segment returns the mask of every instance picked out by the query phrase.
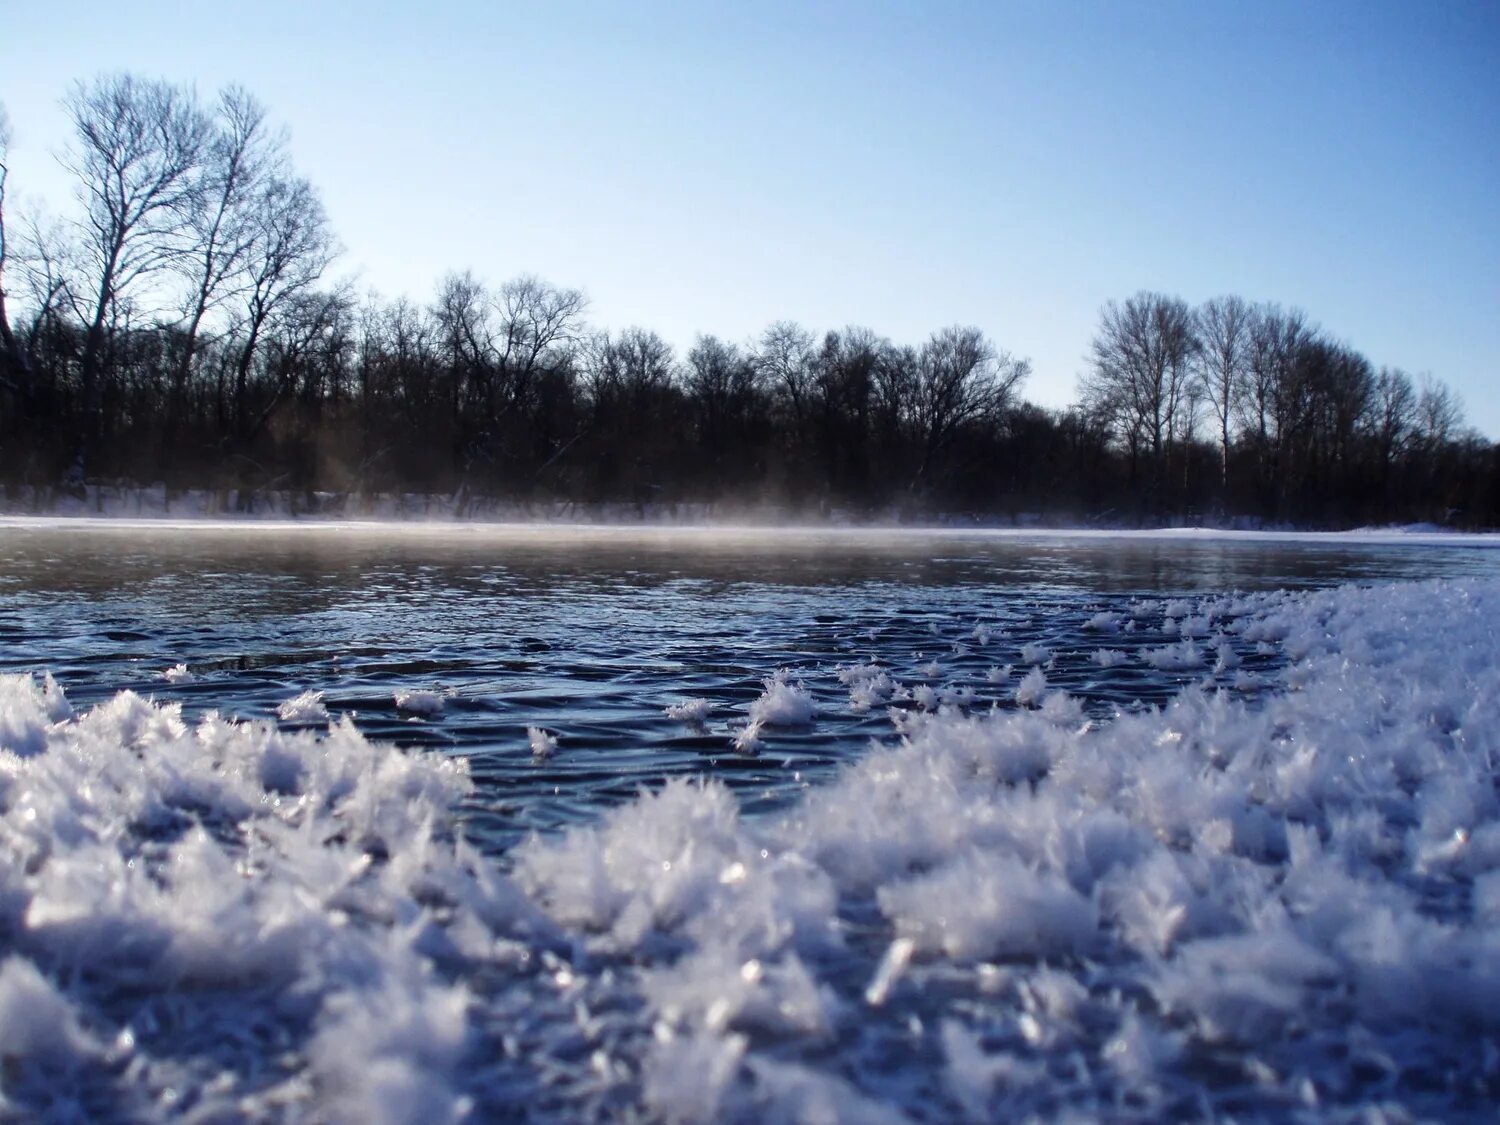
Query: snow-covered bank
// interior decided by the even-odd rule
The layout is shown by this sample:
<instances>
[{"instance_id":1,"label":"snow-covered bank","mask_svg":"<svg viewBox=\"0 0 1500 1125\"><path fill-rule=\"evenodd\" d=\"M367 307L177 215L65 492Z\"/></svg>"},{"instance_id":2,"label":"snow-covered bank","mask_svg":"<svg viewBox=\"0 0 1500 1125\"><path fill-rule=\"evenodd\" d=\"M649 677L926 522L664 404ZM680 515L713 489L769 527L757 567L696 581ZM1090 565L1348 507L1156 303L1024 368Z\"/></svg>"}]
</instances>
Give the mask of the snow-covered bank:
<instances>
[{"instance_id":1,"label":"snow-covered bank","mask_svg":"<svg viewBox=\"0 0 1500 1125\"><path fill-rule=\"evenodd\" d=\"M184 516L179 513L149 517L69 515L0 515L0 529L136 533L191 532L255 535L306 535L335 534L346 538L373 537L390 540L451 535L470 540L546 540L564 536L581 543L591 540L627 541L633 538L679 542L686 548L705 543L790 544L799 542L883 548L898 542L962 540L1022 543L1077 542L1163 542L1329 546L1383 546L1500 549L1500 532L1453 532L1414 528L1366 528L1340 532L1265 530L1251 531L1196 527L1104 530L1093 528L1021 528L927 525L895 526L718 522L709 519L644 521L625 517L576 523L560 510L554 518L532 518L517 512L511 519L467 520L424 518L414 514L388 519L293 518L271 514L246 519L221 515Z\"/></svg>"},{"instance_id":2,"label":"snow-covered bank","mask_svg":"<svg viewBox=\"0 0 1500 1125\"><path fill-rule=\"evenodd\" d=\"M386 528L442 526L478 530L517 528L724 531L860 534L866 533L1043 535L1094 538L1178 536L1253 541L1316 541L1500 546L1500 532L1461 532L1429 524L1366 527L1343 531L1307 531L1234 518L1225 526L1175 525L1143 528L1104 526L1027 512L1009 518L999 514L893 512L883 516L832 508L811 518L773 506L702 503L577 503L559 500L509 501L468 495L311 493L293 490L242 492L236 489L171 491L161 484L147 488L88 485L82 496L26 486L10 499L0 497L0 526L218 527L222 528L371 527Z\"/></svg>"},{"instance_id":3,"label":"snow-covered bank","mask_svg":"<svg viewBox=\"0 0 1500 1125\"><path fill-rule=\"evenodd\" d=\"M1179 602L1173 616L1287 653L1279 690L1251 703L1191 688L1167 708L1093 724L1042 679L1027 711L901 713L903 732L779 819L747 821L722 785L675 783L564 836L532 841L501 867L455 838L450 808L469 783L459 762L374 745L345 723L320 736L208 720L190 729L175 710L127 694L80 716L46 678L0 677L0 1110L59 1117L425 1119L511 1114L554 1119L811 1120L1214 1117L1485 1116L1500 1087L1500 800L1500 581L1470 581Z\"/></svg>"}]
</instances>

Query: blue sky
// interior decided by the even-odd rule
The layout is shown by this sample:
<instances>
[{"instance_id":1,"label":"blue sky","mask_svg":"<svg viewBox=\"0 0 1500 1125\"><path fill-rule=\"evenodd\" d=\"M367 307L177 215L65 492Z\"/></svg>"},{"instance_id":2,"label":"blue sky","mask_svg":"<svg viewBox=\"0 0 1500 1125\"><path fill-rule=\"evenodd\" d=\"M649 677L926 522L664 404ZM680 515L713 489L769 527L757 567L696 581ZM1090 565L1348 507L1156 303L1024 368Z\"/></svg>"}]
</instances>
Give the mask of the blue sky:
<instances>
[{"instance_id":1,"label":"blue sky","mask_svg":"<svg viewBox=\"0 0 1500 1125\"><path fill-rule=\"evenodd\" d=\"M694 3L256 3L60 3L13 5L0 18L0 93L13 123L12 192L63 204L68 188L53 159L68 128L57 103L71 80L118 68L195 84L205 96L230 80L249 86L291 130L295 162L320 188L347 254L341 265L369 288L426 299L444 271L467 268L495 282L526 271L586 290L599 325L645 324L684 348L699 330L744 340L781 317L821 330L856 322L911 343L947 323L973 323L1035 366L1025 394L1047 406L1070 403L1101 304L1147 288L1196 301L1227 291L1297 306L1376 362L1438 375L1462 394L1471 424L1500 438L1500 3Z\"/></svg>"}]
</instances>

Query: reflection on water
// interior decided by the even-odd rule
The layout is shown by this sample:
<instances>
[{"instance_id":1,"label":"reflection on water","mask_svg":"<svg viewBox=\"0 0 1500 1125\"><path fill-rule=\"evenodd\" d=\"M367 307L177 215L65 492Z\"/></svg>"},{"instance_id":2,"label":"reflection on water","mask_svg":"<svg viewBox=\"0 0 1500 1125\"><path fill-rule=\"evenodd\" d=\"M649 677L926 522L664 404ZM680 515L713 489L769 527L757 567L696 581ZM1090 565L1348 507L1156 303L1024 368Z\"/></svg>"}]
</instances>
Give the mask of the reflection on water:
<instances>
[{"instance_id":1,"label":"reflection on water","mask_svg":"<svg viewBox=\"0 0 1500 1125\"><path fill-rule=\"evenodd\" d=\"M127 688L182 702L189 715L213 708L244 718L274 718L278 704L304 690L323 691L329 711L349 713L372 736L468 755L479 788L467 814L473 832L499 850L527 832L585 819L674 773L714 772L736 786L751 813L779 806L892 728L883 707L854 713L836 666L874 658L904 684L972 693L971 707L1012 706L1027 643L1053 650L1047 681L1080 695L1095 716L1163 700L1184 683L1214 675L1226 687L1230 672L1157 670L1138 658L1141 651L1180 639L1164 629L1160 602L1179 595L1497 572L1500 552L1461 546L1005 535L353 528L120 529L0 527L0 669L52 669L75 703L90 703ZM770 733L759 756L735 754L729 743L767 674L783 666L799 676L820 704L820 720L808 729ZM413 686L445 692L443 713L422 719L397 710L392 692ZM674 722L662 710L689 696L711 701L704 724ZM1121 611L1138 628L1105 638L1084 627L1101 610ZM534 725L556 734L560 750L544 763L533 760L526 731ZM1268 656L1238 645L1239 675L1268 670ZM1124 664L1102 669L1091 657L1105 644L1128 655ZM167 684L160 672L186 662L192 681Z\"/></svg>"}]
</instances>

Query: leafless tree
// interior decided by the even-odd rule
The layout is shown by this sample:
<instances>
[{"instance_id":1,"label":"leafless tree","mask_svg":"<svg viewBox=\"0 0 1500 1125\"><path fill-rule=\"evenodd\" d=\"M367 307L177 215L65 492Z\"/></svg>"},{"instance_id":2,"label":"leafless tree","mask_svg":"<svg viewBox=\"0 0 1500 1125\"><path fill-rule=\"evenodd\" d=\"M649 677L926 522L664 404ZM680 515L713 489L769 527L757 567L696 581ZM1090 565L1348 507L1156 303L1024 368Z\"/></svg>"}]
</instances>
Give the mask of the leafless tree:
<instances>
[{"instance_id":1,"label":"leafless tree","mask_svg":"<svg viewBox=\"0 0 1500 1125\"><path fill-rule=\"evenodd\" d=\"M404 296L384 305L371 304L368 308L365 329L367 363L382 359L387 369L382 395L405 407L407 418L426 416L438 389L434 382L426 377L436 362L432 323L414 302ZM377 397L372 387L367 389L367 401Z\"/></svg>"},{"instance_id":2,"label":"leafless tree","mask_svg":"<svg viewBox=\"0 0 1500 1125\"><path fill-rule=\"evenodd\" d=\"M1159 485L1166 458L1181 428L1190 371L1197 345L1192 314L1183 300L1158 293L1142 292L1128 298L1122 306L1110 301L1101 312L1101 326L1092 343L1092 364L1080 387L1086 407L1099 416L1109 418L1117 433L1124 438L1133 455L1144 449L1150 456L1153 485Z\"/></svg>"},{"instance_id":3,"label":"leafless tree","mask_svg":"<svg viewBox=\"0 0 1500 1125\"><path fill-rule=\"evenodd\" d=\"M1367 358L1349 345L1338 342L1321 342L1316 346L1322 361L1313 368L1318 382L1308 392L1312 405L1312 424L1310 428L1311 461L1345 468L1359 455L1355 447L1363 422L1368 416L1375 383L1373 370Z\"/></svg>"},{"instance_id":4,"label":"leafless tree","mask_svg":"<svg viewBox=\"0 0 1500 1125\"><path fill-rule=\"evenodd\" d=\"M1011 399L1030 370L1028 363L996 349L976 326L953 326L933 333L920 352L911 413L920 443L920 459L912 487L927 479L935 469L940 456L961 427L982 418L994 418Z\"/></svg>"},{"instance_id":5,"label":"leafless tree","mask_svg":"<svg viewBox=\"0 0 1500 1125\"><path fill-rule=\"evenodd\" d=\"M877 454L889 460L895 457L903 441L908 426L911 402L915 399L920 367L918 350L910 345L891 345L882 349L874 375L873 424Z\"/></svg>"},{"instance_id":6,"label":"leafless tree","mask_svg":"<svg viewBox=\"0 0 1500 1125\"><path fill-rule=\"evenodd\" d=\"M1424 374L1421 379L1415 414L1416 437L1429 455L1456 438L1464 423L1464 413L1462 399L1440 380Z\"/></svg>"},{"instance_id":7,"label":"leafless tree","mask_svg":"<svg viewBox=\"0 0 1500 1125\"><path fill-rule=\"evenodd\" d=\"M1382 368L1375 377L1374 388L1370 406L1371 416L1369 425L1376 444L1377 456L1383 477L1387 476L1397 459L1405 452L1414 430L1417 416L1417 396L1410 376L1400 369Z\"/></svg>"},{"instance_id":8,"label":"leafless tree","mask_svg":"<svg viewBox=\"0 0 1500 1125\"><path fill-rule=\"evenodd\" d=\"M266 181L256 193L246 219L245 245L241 259L238 287L242 297L241 334L238 340L234 392L235 416L242 436L250 420L246 411L246 389L251 366L263 332L284 309L310 293L338 251L317 193L310 183L301 178L275 176Z\"/></svg>"},{"instance_id":9,"label":"leafless tree","mask_svg":"<svg viewBox=\"0 0 1500 1125\"><path fill-rule=\"evenodd\" d=\"M505 380L509 407L513 409L525 406L531 394L535 378L551 351L571 344L578 339L588 301L580 290L555 287L533 276L525 275L502 285L497 302L499 321L497 336L498 366Z\"/></svg>"},{"instance_id":10,"label":"leafless tree","mask_svg":"<svg viewBox=\"0 0 1500 1125\"><path fill-rule=\"evenodd\" d=\"M812 360L812 400L818 419L816 438L821 453L822 473L832 491L866 501L870 491L872 422L875 411L877 371L888 342L867 327L849 326L842 330L826 332Z\"/></svg>"},{"instance_id":11,"label":"leafless tree","mask_svg":"<svg viewBox=\"0 0 1500 1125\"><path fill-rule=\"evenodd\" d=\"M30 326L27 332L28 339L33 339L43 323L61 316L64 309L70 310L76 319L82 308L72 282L81 272L77 244L70 226L55 216L33 214L28 216L19 241L21 249L15 258L26 286L26 304L30 313Z\"/></svg>"},{"instance_id":12,"label":"leafless tree","mask_svg":"<svg viewBox=\"0 0 1500 1125\"><path fill-rule=\"evenodd\" d=\"M789 409L795 434L804 434L811 412L813 337L807 330L792 321L779 321L769 326L762 335L756 354L756 363L765 381Z\"/></svg>"},{"instance_id":13,"label":"leafless tree","mask_svg":"<svg viewBox=\"0 0 1500 1125\"><path fill-rule=\"evenodd\" d=\"M202 160L197 171L197 184L186 217L185 245L175 264L185 283L182 336L168 399L164 439L171 444L205 320L219 306L243 295L246 286L252 283L250 257L265 234L264 206L272 181L289 182L284 134L274 134L267 128L265 108L244 89L232 85L221 92Z\"/></svg>"},{"instance_id":14,"label":"leafless tree","mask_svg":"<svg viewBox=\"0 0 1500 1125\"><path fill-rule=\"evenodd\" d=\"M75 85L65 100L76 135L63 164L76 178L84 211L80 234L89 273L87 290L91 295L81 366L85 409L98 421L98 377L109 323L119 299L182 254L185 221L198 202L201 183L197 174L210 133L210 124L191 91L163 82L117 73Z\"/></svg>"},{"instance_id":15,"label":"leafless tree","mask_svg":"<svg viewBox=\"0 0 1500 1125\"><path fill-rule=\"evenodd\" d=\"M840 413L862 413L872 390L875 372L882 350L890 344L870 329L862 326L849 326L841 332L833 331L825 335L814 361L815 379L820 396Z\"/></svg>"},{"instance_id":16,"label":"leafless tree","mask_svg":"<svg viewBox=\"0 0 1500 1125\"><path fill-rule=\"evenodd\" d=\"M1194 366L1194 378L1215 423L1220 456L1220 486L1227 492L1229 480L1229 456L1232 426L1238 403L1244 392L1248 372L1254 308L1239 296L1224 296L1210 299L1196 310L1194 326L1199 345Z\"/></svg>"},{"instance_id":17,"label":"leafless tree","mask_svg":"<svg viewBox=\"0 0 1500 1125\"><path fill-rule=\"evenodd\" d=\"M492 377L490 369L493 346L493 328L490 322L489 296L486 287L468 271L461 273L449 273L442 279L433 311L442 354L447 368L450 401L456 419L462 410L480 404L489 405Z\"/></svg>"},{"instance_id":18,"label":"leafless tree","mask_svg":"<svg viewBox=\"0 0 1500 1125\"><path fill-rule=\"evenodd\" d=\"M9 170L8 161L10 141L10 131L8 119L4 106L0 103L0 362L0 378L14 390L19 390L18 381L26 374L27 366L25 356L13 333L8 315L5 270L9 256L5 210L6 190Z\"/></svg>"},{"instance_id":19,"label":"leafless tree","mask_svg":"<svg viewBox=\"0 0 1500 1125\"><path fill-rule=\"evenodd\" d=\"M712 335L699 335L686 357L686 387L694 399L716 414L727 412L731 403L752 393L757 381L757 373L754 366L735 344L723 341Z\"/></svg>"},{"instance_id":20,"label":"leafless tree","mask_svg":"<svg viewBox=\"0 0 1500 1125\"><path fill-rule=\"evenodd\" d=\"M1253 442L1264 467L1273 454L1277 445L1286 439L1288 427L1294 423L1297 397L1296 368L1299 352L1317 335L1300 309L1285 310L1274 304L1262 304L1255 308L1252 319L1245 391L1240 401L1241 425Z\"/></svg>"},{"instance_id":21,"label":"leafless tree","mask_svg":"<svg viewBox=\"0 0 1500 1125\"><path fill-rule=\"evenodd\" d=\"M675 362L671 346L655 332L639 327L629 327L613 337L605 335L601 358L604 368L594 384L610 389L617 398L636 403L655 392L665 389L674 380Z\"/></svg>"},{"instance_id":22,"label":"leafless tree","mask_svg":"<svg viewBox=\"0 0 1500 1125\"><path fill-rule=\"evenodd\" d=\"M587 441L595 490L600 494L611 492L628 496L641 506L656 497L673 450L684 446L687 429L680 404L677 366L671 346L654 331L632 326L612 335L603 331L591 337L581 359L587 389Z\"/></svg>"}]
</instances>

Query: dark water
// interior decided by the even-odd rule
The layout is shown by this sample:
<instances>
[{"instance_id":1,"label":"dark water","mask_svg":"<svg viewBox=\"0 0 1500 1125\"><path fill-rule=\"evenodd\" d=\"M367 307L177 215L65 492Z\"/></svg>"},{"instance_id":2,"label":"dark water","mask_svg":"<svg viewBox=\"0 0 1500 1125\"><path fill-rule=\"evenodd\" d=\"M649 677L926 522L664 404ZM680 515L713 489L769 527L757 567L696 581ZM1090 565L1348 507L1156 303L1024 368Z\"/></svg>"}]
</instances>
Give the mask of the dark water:
<instances>
[{"instance_id":1,"label":"dark water","mask_svg":"<svg viewBox=\"0 0 1500 1125\"><path fill-rule=\"evenodd\" d=\"M0 526L0 671L51 669L77 706L129 689L182 703L189 716L209 709L244 718L275 718L278 704L305 690L322 691L331 714L349 713L370 736L467 756L478 789L465 814L472 834L497 852L527 833L586 819L673 774L711 773L734 785L751 814L780 806L892 728L884 706L856 714L835 668L874 657L899 681L972 692L971 707L1012 706L1025 644L1043 644L1056 653L1047 680L1080 696L1093 715L1159 702L1212 669L1160 672L1133 656L1179 638L1161 631L1164 603L1179 596L1500 572L1500 551L1473 546L1051 536L369 528L230 529L48 528ZM739 754L730 744L766 674L790 668L820 703L819 720L808 729L768 732L758 755ZM444 692L444 711L425 719L398 711L393 692L410 687ZM1084 626L1100 610L1135 614L1135 631L1104 637ZM663 708L692 696L714 704L704 725L672 721ZM556 735L560 747L548 760L534 760L526 734L533 725ZM1271 658L1237 643L1242 672L1269 671ZM1132 656L1117 668L1100 668L1091 657L1102 646ZM160 673L182 662L192 681L168 684ZM1016 672L997 684L986 673L1008 663Z\"/></svg>"}]
</instances>

